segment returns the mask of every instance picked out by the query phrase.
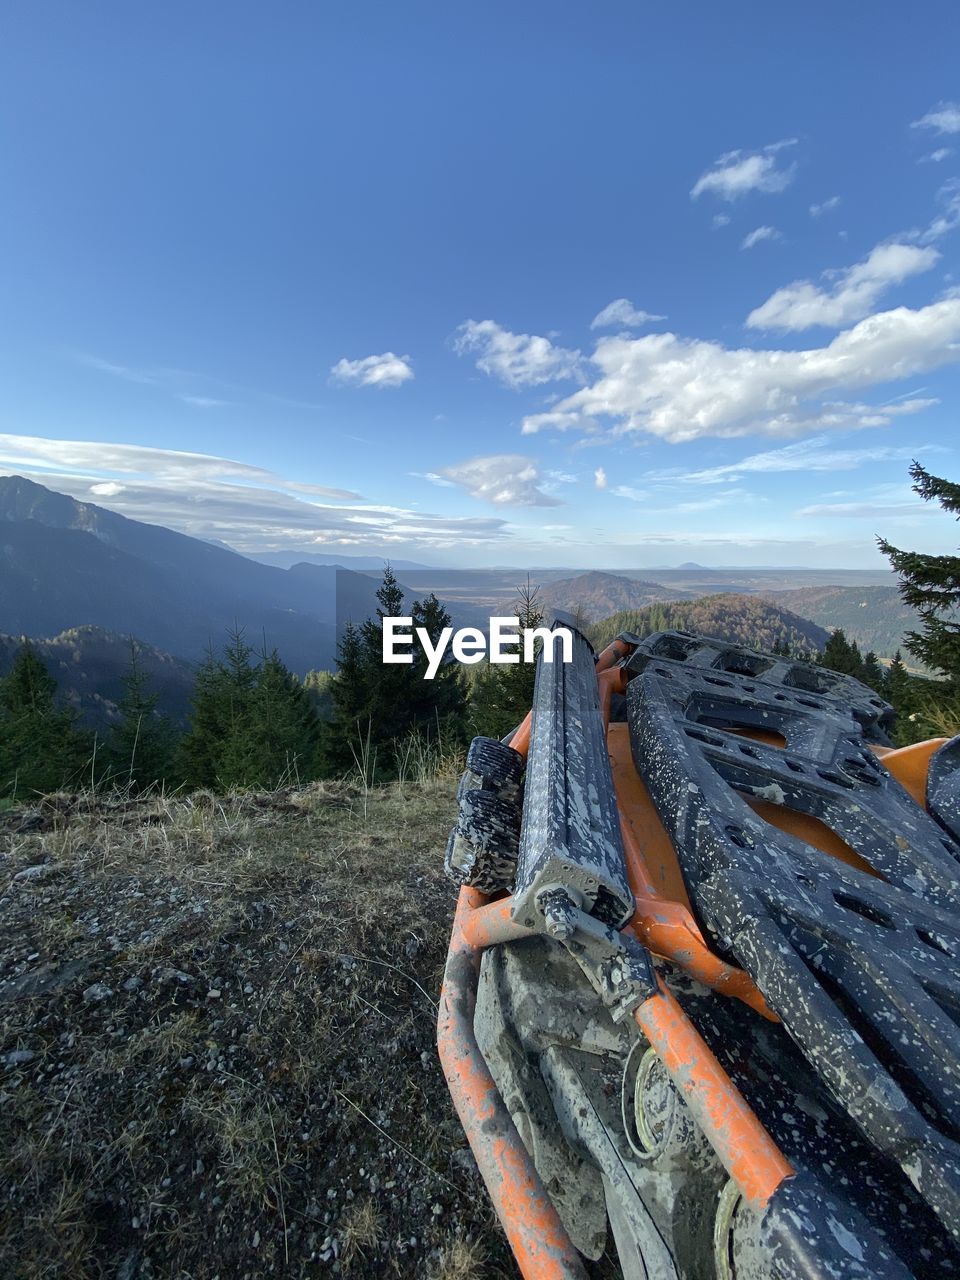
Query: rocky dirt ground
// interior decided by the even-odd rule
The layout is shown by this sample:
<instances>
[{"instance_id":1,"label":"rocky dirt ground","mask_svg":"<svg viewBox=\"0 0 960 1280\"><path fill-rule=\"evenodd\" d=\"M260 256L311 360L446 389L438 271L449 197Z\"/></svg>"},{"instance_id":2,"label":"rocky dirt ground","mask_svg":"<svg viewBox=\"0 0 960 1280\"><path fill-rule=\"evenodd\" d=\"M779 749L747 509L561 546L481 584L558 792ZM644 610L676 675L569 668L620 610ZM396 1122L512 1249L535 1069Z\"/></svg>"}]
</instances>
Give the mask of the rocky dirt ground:
<instances>
[{"instance_id":1,"label":"rocky dirt ground","mask_svg":"<svg viewBox=\"0 0 960 1280\"><path fill-rule=\"evenodd\" d=\"M442 875L443 848L454 805L452 784L439 782L370 792L343 782L266 795L130 801L62 796L0 815L0 1275L21 1280L255 1280L268 1276L412 1276L446 1280L517 1275L449 1101L435 1051L436 1004L455 892Z\"/></svg>"}]
</instances>

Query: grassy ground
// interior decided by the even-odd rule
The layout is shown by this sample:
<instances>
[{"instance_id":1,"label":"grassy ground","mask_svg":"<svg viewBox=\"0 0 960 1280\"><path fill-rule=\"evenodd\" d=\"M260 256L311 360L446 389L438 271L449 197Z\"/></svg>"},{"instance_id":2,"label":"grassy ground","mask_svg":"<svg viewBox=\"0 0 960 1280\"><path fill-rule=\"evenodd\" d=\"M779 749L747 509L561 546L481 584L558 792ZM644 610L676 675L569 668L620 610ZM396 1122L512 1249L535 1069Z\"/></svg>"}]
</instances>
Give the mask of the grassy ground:
<instances>
[{"instance_id":1,"label":"grassy ground","mask_svg":"<svg viewBox=\"0 0 960 1280\"><path fill-rule=\"evenodd\" d=\"M434 1047L435 1006L455 893L442 876L442 852L455 805L452 784L438 782L369 792L341 782L268 795L130 802L60 797L0 817L0 1274L25 1280L68 1277L84 1280L237 1280L274 1275L422 1276L445 1280L516 1274L446 1092Z\"/></svg>"}]
</instances>

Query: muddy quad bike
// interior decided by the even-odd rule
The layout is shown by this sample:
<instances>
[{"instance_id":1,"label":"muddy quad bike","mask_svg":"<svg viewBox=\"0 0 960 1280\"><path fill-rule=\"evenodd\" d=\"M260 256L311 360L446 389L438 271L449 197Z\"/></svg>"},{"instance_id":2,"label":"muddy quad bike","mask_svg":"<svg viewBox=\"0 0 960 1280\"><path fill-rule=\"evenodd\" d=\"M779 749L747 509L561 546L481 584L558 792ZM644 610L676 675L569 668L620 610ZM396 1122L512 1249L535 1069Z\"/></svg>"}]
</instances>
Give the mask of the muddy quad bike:
<instances>
[{"instance_id":1,"label":"muddy quad bike","mask_svg":"<svg viewBox=\"0 0 960 1280\"><path fill-rule=\"evenodd\" d=\"M446 867L461 885L442 993L438 1041L452 1098L521 1271L528 1280L581 1277L605 1254L628 1280L742 1280L960 1277L960 738L890 749L891 708L860 682L811 665L679 632L620 637L598 657L568 619L574 634L572 662L538 662L532 715L504 742L474 739L461 785Z\"/></svg>"}]
</instances>

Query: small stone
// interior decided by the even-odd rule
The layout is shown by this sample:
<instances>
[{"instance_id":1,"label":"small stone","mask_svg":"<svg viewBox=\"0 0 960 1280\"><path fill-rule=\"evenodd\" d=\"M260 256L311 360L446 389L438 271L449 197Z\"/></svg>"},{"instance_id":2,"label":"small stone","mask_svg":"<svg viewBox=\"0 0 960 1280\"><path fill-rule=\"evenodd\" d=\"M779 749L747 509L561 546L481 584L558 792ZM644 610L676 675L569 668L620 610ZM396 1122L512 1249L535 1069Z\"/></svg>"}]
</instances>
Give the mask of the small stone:
<instances>
[{"instance_id":1,"label":"small stone","mask_svg":"<svg viewBox=\"0 0 960 1280\"><path fill-rule=\"evenodd\" d=\"M137 976L132 976L123 983L123 989L131 992L140 989L143 985L143 980Z\"/></svg>"},{"instance_id":2,"label":"small stone","mask_svg":"<svg viewBox=\"0 0 960 1280\"><path fill-rule=\"evenodd\" d=\"M210 989L207 994L207 998L213 1000L217 1000L221 998L221 991L218 989Z\"/></svg>"},{"instance_id":3,"label":"small stone","mask_svg":"<svg viewBox=\"0 0 960 1280\"><path fill-rule=\"evenodd\" d=\"M33 1061L36 1056L35 1052L27 1049L13 1050L6 1055L4 1060L8 1068L20 1065L25 1065Z\"/></svg>"},{"instance_id":4,"label":"small stone","mask_svg":"<svg viewBox=\"0 0 960 1280\"><path fill-rule=\"evenodd\" d=\"M47 865L43 864L38 864L23 869L14 875L14 880L19 880L30 881L39 879L46 875L49 869Z\"/></svg>"},{"instance_id":5,"label":"small stone","mask_svg":"<svg viewBox=\"0 0 960 1280\"><path fill-rule=\"evenodd\" d=\"M252 1242L252 1248L258 1248L260 1244L261 1237L260 1236L259 1230L255 1230Z\"/></svg>"},{"instance_id":6,"label":"small stone","mask_svg":"<svg viewBox=\"0 0 960 1280\"><path fill-rule=\"evenodd\" d=\"M84 990L82 998L85 1002L92 1003L99 1003L113 996L113 990L103 983L95 983Z\"/></svg>"}]
</instances>

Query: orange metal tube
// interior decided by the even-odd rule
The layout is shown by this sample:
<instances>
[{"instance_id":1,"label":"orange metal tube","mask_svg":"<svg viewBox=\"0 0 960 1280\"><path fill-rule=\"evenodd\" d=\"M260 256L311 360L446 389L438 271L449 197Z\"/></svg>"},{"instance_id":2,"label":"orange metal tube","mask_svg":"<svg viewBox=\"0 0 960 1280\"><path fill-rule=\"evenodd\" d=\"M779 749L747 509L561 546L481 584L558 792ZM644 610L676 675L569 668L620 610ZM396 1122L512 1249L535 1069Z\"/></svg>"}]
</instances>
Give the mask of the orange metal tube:
<instances>
[{"instance_id":1,"label":"orange metal tube","mask_svg":"<svg viewBox=\"0 0 960 1280\"><path fill-rule=\"evenodd\" d=\"M904 747L885 751L880 757L884 766L907 791L920 806L926 808L927 794L927 777L932 755L950 739L943 737L939 737L920 742Z\"/></svg>"},{"instance_id":2,"label":"orange metal tube","mask_svg":"<svg viewBox=\"0 0 960 1280\"><path fill-rule=\"evenodd\" d=\"M613 741L612 735L608 742L628 879L637 906L629 928L644 945L655 954L675 963L697 980L727 996L738 998L767 1019L777 1021L751 977L742 970L722 960L711 951L692 913L681 876L678 884L669 886L655 884L650 874L644 848L633 825L633 817L638 811L653 814L653 806L630 760L628 739ZM602 672L598 677L601 712L605 728L612 733L609 721L612 693L624 691L627 674L619 667ZM667 833L655 818L655 826L648 822L645 838L650 845L658 839L666 848L673 863L675 858ZM663 891L668 887L683 896L679 901Z\"/></svg>"},{"instance_id":3,"label":"orange metal tube","mask_svg":"<svg viewBox=\"0 0 960 1280\"><path fill-rule=\"evenodd\" d=\"M795 1172L753 1112L676 1000L661 981L660 992L643 1003L635 1012L635 1021L664 1064L671 1078L716 1152L718 1157L749 1203L759 1210L767 1203L780 1184Z\"/></svg>"},{"instance_id":4,"label":"orange metal tube","mask_svg":"<svg viewBox=\"0 0 960 1280\"><path fill-rule=\"evenodd\" d=\"M454 920L441 996L438 1024L438 1050L451 1096L493 1203L525 1280L587 1280L583 1264L540 1180L479 1049L473 1030L480 952L464 935L464 921L470 911L484 906L486 899L477 891L466 886L461 889Z\"/></svg>"},{"instance_id":5,"label":"orange metal tube","mask_svg":"<svg viewBox=\"0 0 960 1280\"><path fill-rule=\"evenodd\" d=\"M532 722L532 709L526 716L517 729L510 740L510 746L519 753L526 758L529 751Z\"/></svg>"},{"instance_id":6,"label":"orange metal tube","mask_svg":"<svg viewBox=\"0 0 960 1280\"><path fill-rule=\"evenodd\" d=\"M460 924L464 941L474 948L482 949L533 935L535 931L514 921L511 916L513 897L506 897L466 911Z\"/></svg>"}]
</instances>

